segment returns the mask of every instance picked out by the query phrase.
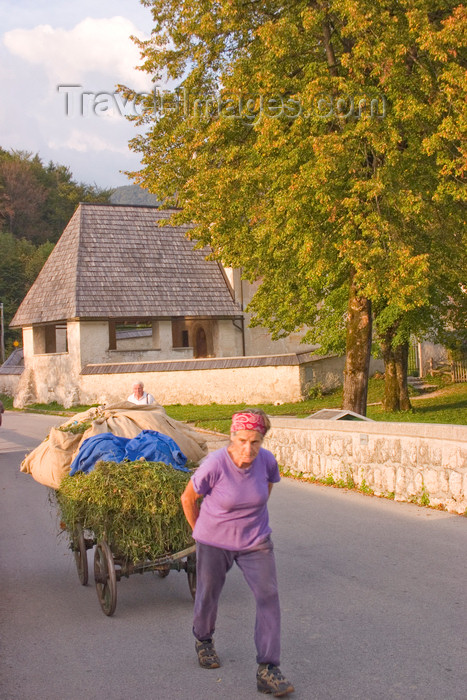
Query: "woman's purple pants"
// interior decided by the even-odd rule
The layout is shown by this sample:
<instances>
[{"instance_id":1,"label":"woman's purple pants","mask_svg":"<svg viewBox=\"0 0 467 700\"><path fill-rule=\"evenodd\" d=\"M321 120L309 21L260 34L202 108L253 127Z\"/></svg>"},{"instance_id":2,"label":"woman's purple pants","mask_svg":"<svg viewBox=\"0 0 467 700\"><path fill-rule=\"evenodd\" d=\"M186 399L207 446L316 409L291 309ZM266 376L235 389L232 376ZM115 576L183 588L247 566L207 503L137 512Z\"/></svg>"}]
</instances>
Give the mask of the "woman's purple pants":
<instances>
[{"instance_id":1,"label":"woman's purple pants","mask_svg":"<svg viewBox=\"0 0 467 700\"><path fill-rule=\"evenodd\" d=\"M211 639L214 633L219 599L227 574L235 561L241 570L247 583L253 592L256 602L255 642L257 651L257 663L270 663L278 666L280 661L280 612L276 571L272 541L269 539L253 549L242 551L232 551L197 543L197 584L194 611L193 633L198 640L203 641Z\"/></svg>"}]
</instances>

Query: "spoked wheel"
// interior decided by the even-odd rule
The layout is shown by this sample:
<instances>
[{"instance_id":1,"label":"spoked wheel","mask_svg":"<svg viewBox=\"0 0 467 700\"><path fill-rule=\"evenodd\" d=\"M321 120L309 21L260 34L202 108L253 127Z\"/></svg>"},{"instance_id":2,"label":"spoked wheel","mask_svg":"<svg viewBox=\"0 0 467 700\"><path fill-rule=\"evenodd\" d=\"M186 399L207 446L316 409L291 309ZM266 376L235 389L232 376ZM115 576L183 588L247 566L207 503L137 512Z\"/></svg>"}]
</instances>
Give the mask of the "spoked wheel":
<instances>
[{"instance_id":1,"label":"spoked wheel","mask_svg":"<svg viewBox=\"0 0 467 700\"><path fill-rule=\"evenodd\" d=\"M88 581L88 568L87 551L85 539L83 531L81 527L77 527L74 534L73 541L73 551L79 579L82 585L87 585Z\"/></svg>"},{"instance_id":2,"label":"spoked wheel","mask_svg":"<svg viewBox=\"0 0 467 700\"><path fill-rule=\"evenodd\" d=\"M94 560L94 576L98 600L105 615L110 616L115 612L117 600L116 577L113 555L107 541L103 540L96 545Z\"/></svg>"},{"instance_id":3,"label":"spoked wheel","mask_svg":"<svg viewBox=\"0 0 467 700\"><path fill-rule=\"evenodd\" d=\"M197 578L196 571L196 554L192 554L188 555L187 560L187 575L189 588L193 599L195 599Z\"/></svg>"}]
</instances>

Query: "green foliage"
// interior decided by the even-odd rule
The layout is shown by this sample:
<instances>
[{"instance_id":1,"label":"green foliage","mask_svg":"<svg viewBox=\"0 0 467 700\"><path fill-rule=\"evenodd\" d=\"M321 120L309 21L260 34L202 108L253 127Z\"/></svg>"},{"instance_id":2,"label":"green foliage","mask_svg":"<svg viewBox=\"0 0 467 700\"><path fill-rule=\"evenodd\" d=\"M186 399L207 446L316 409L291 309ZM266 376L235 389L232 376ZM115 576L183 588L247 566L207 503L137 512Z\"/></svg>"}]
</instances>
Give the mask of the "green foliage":
<instances>
[{"instance_id":1,"label":"green foliage","mask_svg":"<svg viewBox=\"0 0 467 700\"><path fill-rule=\"evenodd\" d=\"M424 484L423 483L422 492L422 493L419 500L421 506L429 506L430 504L430 500L429 495Z\"/></svg>"},{"instance_id":2,"label":"green foliage","mask_svg":"<svg viewBox=\"0 0 467 700\"><path fill-rule=\"evenodd\" d=\"M68 167L50 162L45 166L37 155L23 151L6 151L0 148L0 227L11 232L15 237L28 239L37 245L46 241L56 242L73 214L79 202L89 201L98 202L107 202L113 190L107 190L77 182L72 179L72 173Z\"/></svg>"},{"instance_id":3,"label":"green foliage","mask_svg":"<svg viewBox=\"0 0 467 700\"><path fill-rule=\"evenodd\" d=\"M106 538L114 552L134 562L155 559L169 553L179 552L191 544L191 530L186 520L181 506L180 497L186 486L190 474L176 470L162 463L140 461L131 462L99 462L90 474L79 473L64 478L56 495L62 519L71 535L77 526L91 530L98 540Z\"/></svg>"},{"instance_id":4,"label":"green foliage","mask_svg":"<svg viewBox=\"0 0 467 700\"><path fill-rule=\"evenodd\" d=\"M5 410L11 410L13 407L13 398L5 394L0 394L0 400L2 401Z\"/></svg>"},{"instance_id":5,"label":"green foliage","mask_svg":"<svg viewBox=\"0 0 467 700\"><path fill-rule=\"evenodd\" d=\"M36 247L33 243L25 239L18 239L10 232L0 232L0 300L4 306L4 325L6 354L9 355L12 350L14 340L21 342L21 333L17 330L11 330L7 327L15 312L53 248L53 244L47 242Z\"/></svg>"},{"instance_id":6,"label":"green foliage","mask_svg":"<svg viewBox=\"0 0 467 700\"><path fill-rule=\"evenodd\" d=\"M9 325L18 307L36 278L80 201L107 202L112 190L102 190L97 187L75 182L69 168L50 162L46 167L36 154L18 151L6 151L0 148L0 300L4 305L5 348L7 357L13 349L14 340L21 343L21 331L9 329Z\"/></svg>"},{"instance_id":7,"label":"green foliage","mask_svg":"<svg viewBox=\"0 0 467 700\"><path fill-rule=\"evenodd\" d=\"M374 491L367 484L365 479L362 479L362 481L358 489L361 493L363 493L367 495L374 495Z\"/></svg>"},{"instance_id":8,"label":"green foliage","mask_svg":"<svg viewBox=\"0 0 467 700\"><path fill-rule=\"evenodd\" d=\"M309 387L308 394L308 398L311 399L321 399L323 396L323 389L322 385L320 383L313 385Z\"/></svg>"},{"instance_id":9,"label":"green foliage","mask_svg":"<svg viewBox=\"0 0 467 700\"><path fill-rule=\"evenodd\" d=\"M222 0L214 4L199 0L143 0L152 9L155 26L150 40L137 42L144 58L143 69L155 77L166 74L178 81L185 98L181 108L155 111L149 99L136 123L148 131L132 140L132 148L142 156L143 168L133 176L148 189L181 205L175 221L197 223L191 235L229 265L242 268L246 280L263 280L250 306L254 322L267 326L275 338L309 327L306 338L331 351L343 347L350 280L354 279L359 295L373 302L378 334L395 325L395 345L411 331L433 332L465 318L465 303L458 284L465 276L465 140L466 94L463 58L467 17L465 8L456 1L422 0L416 3L354 1L241 3ZM370 100L379 100L379 115L370 114ZM287 106L279 113L269 102ZM325 115L320 100L331 107ZM128 88L120 88L126 96L133 94ZM352 96L357 106L349 110Z\"/></svg>"},{"instance_id":10,"label":"green foliage","mask_svg":"<svg viewBox=\"0 0 467 700\"><path fill-rule=\"evenodd\" d=\"M431 397L429 393L422 399L414 401L412 410L392 413L384 413L381 406L368 406L367 416L373 420L403 422L431 423L467 425L467 383L457 383L444 388L443 394Z\"/></svg>"}]
</instances>

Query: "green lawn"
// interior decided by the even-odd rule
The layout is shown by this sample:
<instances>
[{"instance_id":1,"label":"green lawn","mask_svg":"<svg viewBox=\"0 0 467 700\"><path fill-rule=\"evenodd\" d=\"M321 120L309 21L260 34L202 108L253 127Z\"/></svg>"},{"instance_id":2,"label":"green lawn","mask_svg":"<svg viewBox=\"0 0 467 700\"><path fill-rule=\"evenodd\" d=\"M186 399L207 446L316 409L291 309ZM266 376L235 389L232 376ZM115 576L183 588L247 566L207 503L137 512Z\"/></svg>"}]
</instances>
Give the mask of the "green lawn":
<instances>
[{"instance_id":1,"label":"green lawn","mask_svg":"<svg viewBox=\"0 0 467 700\"><path fill-rule=\"evenodd\" d=\"M381 405L368 406L367 415L374 420L384 421L407 422L449 423L467 425L467 383L451 384L443 387L444 395L430 398L428 393L424 399L415 399L412 403L413 409L407 412L389 413L383 413ZM195 423L199 427L228 433L232 413L241 408L245 408L246 404L232 405L222 405L212 404L203 406L187 405L174 405L166 406L167 414L178 420L183 420ZM304 417L323 408L340 408L342 404L342 390L340 389L322 398L312 399L297 403L289 403L278 406L267 404L258 406L270 415L290 415L300 417ZM384 384L382 380L371 379L369 387L369 403L375 403L381 400L384 390ZM410 394L415 395L413 390Z\"/></svg>"},{"instance_id":2,"label":"green lawn","mask_svg":"<svg viewBox=\"0 0 467 700\"><path fill-rule=\"evenodd\" d=\"M380 405L369 405L367 413L371 419L381 421L440 423L467 425L467 383L451 384L445 378L435 377L426 381L443 390L443 394L431 397L429 393L422 398L413 400L413 409L407 412L391 413L384 413ZM227 405L215 404L199 406L191 404L185 405L176 404L165 407L168 414L175 419L189 422L206 429L228 432L231 417L234 412L247 406L246 404ZM258 406L271 415L284 415L304 417L323 408L340 408L342 403L342 388L329 394L297 403L286 403L279 406L271 404L265 404ZM29 411L47 412L68 415L87 410L90 406L76 406L66 411L58 403L48 404L36 404L28 407ZM373 404L381 401L384 390L384 381L380 379L371 379L369 383L368 403ZM12 409L12 398L0 395L6 409ZM411 396L416 395L417 391L410 389Z\"/></svg>"}]
</instances>

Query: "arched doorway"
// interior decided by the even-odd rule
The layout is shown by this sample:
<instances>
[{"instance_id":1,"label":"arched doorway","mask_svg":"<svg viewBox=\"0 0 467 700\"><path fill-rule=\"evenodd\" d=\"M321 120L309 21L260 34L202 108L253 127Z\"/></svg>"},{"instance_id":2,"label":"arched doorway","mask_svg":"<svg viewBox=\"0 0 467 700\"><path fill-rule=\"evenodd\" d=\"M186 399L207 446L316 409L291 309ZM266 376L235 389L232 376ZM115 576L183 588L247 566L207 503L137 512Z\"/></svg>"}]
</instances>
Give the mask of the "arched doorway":
<instances>
[{"instance_id":1,"label":"arched doorway","mask_svg":"<svg viewBox=\"0 0 467 700\"><path fill-rule=\"evenodd\" d=\"M203 327L199 326L196 330L194 348L194 355L196 358L201 357L207 357L208 354L207 349L207 340L206 333Z\"/></svg>"}]
</instances>

